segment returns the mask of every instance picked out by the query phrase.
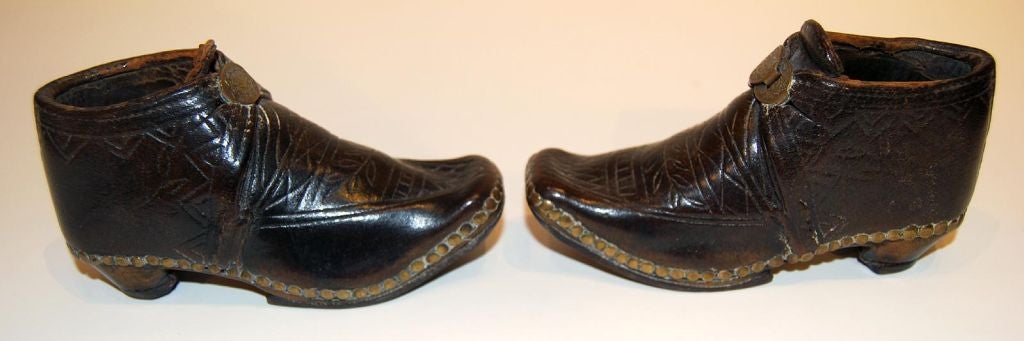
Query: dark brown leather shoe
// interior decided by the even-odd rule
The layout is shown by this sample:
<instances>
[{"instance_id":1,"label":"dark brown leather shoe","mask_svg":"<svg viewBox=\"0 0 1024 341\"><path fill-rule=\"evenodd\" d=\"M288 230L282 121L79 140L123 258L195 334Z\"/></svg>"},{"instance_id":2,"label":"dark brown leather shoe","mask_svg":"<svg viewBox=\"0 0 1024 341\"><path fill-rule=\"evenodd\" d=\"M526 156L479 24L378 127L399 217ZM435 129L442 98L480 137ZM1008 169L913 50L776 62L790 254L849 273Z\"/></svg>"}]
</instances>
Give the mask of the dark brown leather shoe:
<instances>
[{"instance_id":1,"label":"dark brown leather shoe","mask_svg":"<svg viewBox=\"0 0 1024 341\"><path fill-rule=\"evenodd\" d=\"M943 235L958 227L971 197L982 157L994 89L995 65L989 53L973 48L913 38L886 39L827 32L810 20L757 67L750 77L748 89L712 119L660 142L594 156L581 156L550 149L534 155L527 167L527 195L534 214L554 235L623 276L651 285L680 290L720 290L741 288L771 281L773 269L788 263L808 262L816 256L843 248L858 248L860 261L879 274L906 270Z\"/></svg>"},{"instance_id":2,"label":"dark brown leather shoe","mask_svg":"<svg viewBox=\"0 0 1024 341\"><path fill-rule=\"evenodd\" d=\"M442 161L398 160L361 145L342 140L277 103L239 65L230 61L209 42L196 49L165 52L108 63L45 84L35 95L37 121L43 160L56 210L65 238L74 255L94 267L129 297L152 299L169 293L177 282L175 271L192 271L238 280L265 291L270 303L314 307L348 307L372 304L400 296L442 271L477 245L491 230L501 213L503 196L499 171L486 158L474 156Z\"/></svg>"}]
</instances>

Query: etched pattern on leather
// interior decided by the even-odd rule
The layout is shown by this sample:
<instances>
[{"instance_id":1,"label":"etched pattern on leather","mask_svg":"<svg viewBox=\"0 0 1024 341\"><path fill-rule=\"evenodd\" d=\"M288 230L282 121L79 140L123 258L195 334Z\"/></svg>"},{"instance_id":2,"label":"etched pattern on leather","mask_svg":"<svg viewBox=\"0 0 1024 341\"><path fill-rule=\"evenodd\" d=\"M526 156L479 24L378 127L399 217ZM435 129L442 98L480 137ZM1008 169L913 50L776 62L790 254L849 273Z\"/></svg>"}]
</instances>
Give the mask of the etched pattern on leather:
<instances>
[{"instance_id":1,"label":"etched pattern on leather","mask_svg":"<svg viewBox=\"0 0 1024 341\"><path fill-rule=\"evenodd\" d=\"M633 205L649 205L680 214L702 214L726 217L756 217L778 206L778 199L770 184L770 176L759 158L763 157L755 119L749 112L750 96L741 96L740 100L724 112L712 119L659 143L626 149L591 157L567 155L545 159L543 168L574 190L586 192L613 203L627 203Z\"/></svg>"}]
</instances>

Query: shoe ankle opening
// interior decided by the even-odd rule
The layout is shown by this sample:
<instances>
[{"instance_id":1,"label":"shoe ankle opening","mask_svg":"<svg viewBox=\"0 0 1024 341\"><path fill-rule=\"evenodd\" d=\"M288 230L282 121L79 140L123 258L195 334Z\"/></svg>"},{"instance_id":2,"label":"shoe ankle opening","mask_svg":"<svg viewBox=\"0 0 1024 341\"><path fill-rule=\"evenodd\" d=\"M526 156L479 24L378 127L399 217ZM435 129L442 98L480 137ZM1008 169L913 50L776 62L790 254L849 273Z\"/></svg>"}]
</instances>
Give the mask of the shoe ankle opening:
<instances>
[{"instance_id":1,"label":"shoe ankle opening","mask_svg":"<svg viewBox=\"0 0 1024 341\"><path fill-rule=\"evenodd\" d=\"M950 57L926 51L916 50L882 51L878 49L860 48L843 44L836 44L836 51L843 62L844 70L843 75L852 80L890 82L905 82L932 81L952 79L964 76L971 72L972 67L970 63Z\"/></svg>"},{"instance_id":2,"label":"shoe ankle opening","mask_svg":"<svg viewBox=\"0 0 1024 341\"><path fill-rule=\"evenodd\" d=\"M123 68L69 87L55 96L56 101L62 104L78 107L93 107L106 106L136 99L181 84L194 65L194 57L180 57L172 59L147 63L133 69L127 68L129 63L125 63Z\"/></svg>"}]
</instances>

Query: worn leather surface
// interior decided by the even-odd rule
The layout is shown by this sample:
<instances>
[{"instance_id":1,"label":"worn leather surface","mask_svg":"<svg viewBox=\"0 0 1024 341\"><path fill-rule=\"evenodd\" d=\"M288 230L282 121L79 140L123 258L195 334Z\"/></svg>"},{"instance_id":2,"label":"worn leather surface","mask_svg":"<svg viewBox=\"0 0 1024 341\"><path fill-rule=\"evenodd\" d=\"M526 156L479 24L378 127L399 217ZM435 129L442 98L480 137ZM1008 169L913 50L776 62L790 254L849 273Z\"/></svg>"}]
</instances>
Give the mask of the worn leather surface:
<instances>
[{"instance_id":1,"label":"worn leather surface","mask_svg":"<svg viewBox=\"0 0 1024 341\"><path fill-rule=\"evenodd\" d=\"M480 210L493 189L500 194L500 174L492 163L478 155L439 161L398 160L362 145L340 139L274 101L244 70L208 43L197 49L166 52L113 62L56 80L40 89L35 98L41 150L54 203L68 246L91 254L172 257L224 268L238 268L304 288L359 288L388 279L425 254ZM500 215L500 206L489 217L475 236L485 235Z\"/></svg>"},{"instance_id":2,"label":"worn leather surface","mask_svg":"<svg viewBox=\"0 0 1024 341\"><path fill-rule=\"evenodd\" d=\"M549 201L594 233L632 254L660 265L714 272L719 269L732 269L778 256L812 254L820 244L844 236L953 219L964 213L972 194L988 131L995 76L993 57L979 49L920 39L867 37L827 32L810 20L754 70L748 83L749 88L713 118L659 142L592 156L582 156L551 148L535 154L527 167L528 190L539 194L538 202ZM533 204L534 213L544 221L544 214Z\"/></svg>"}]
</instances>

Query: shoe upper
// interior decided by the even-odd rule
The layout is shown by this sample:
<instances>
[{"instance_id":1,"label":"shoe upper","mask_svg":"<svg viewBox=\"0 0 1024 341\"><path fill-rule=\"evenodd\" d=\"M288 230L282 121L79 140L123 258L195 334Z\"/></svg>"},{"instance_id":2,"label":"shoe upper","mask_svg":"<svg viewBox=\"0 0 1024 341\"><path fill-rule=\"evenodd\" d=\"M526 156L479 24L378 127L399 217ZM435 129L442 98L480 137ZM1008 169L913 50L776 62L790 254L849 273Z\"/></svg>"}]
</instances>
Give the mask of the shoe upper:
<instances>
[{"instance_id":1,"label":"shoe upper","mask_svg":"<svg viewBox=\"0 0 1024 341\"><path fill-rule=\"evenodd\" d=\"M995 73L993 58L982 50L913 38L877 38L826 32L815 22L809 21L766 58L752 73L746 90L714 117L660 142L592 156L580 156L552 148L533 155L527 167L527 187L534 213L550 226L562 228L605 260L646 278L669 279L667 268L693 269L697 280L729 280L752 271L750 265L796 261L829 248L829 242L918 223L922 225L961 217L972 194L988 128Z\"/></svg>"},{"instance_id":2,"label":"shoe upper","mask_svg":"<svg viewBox=\"0 0 1024 341\"><path fill-rule=\"evenodd\" d=\"M279 290L292 290L283 283L301 288L364 288L353 294L369 296L401 287L426 269L435 268L489 230L500 214L502 195L499 172L491 162L479 156L437 161L402 160L339 138L274 101L270 94L210 42L197 49L165 52L113 62L56 80L40 89L35 98L40 145L55 207L69 247L91 254L167 259L214 272L228 272Z\"/></svg>"}]
</instances>

